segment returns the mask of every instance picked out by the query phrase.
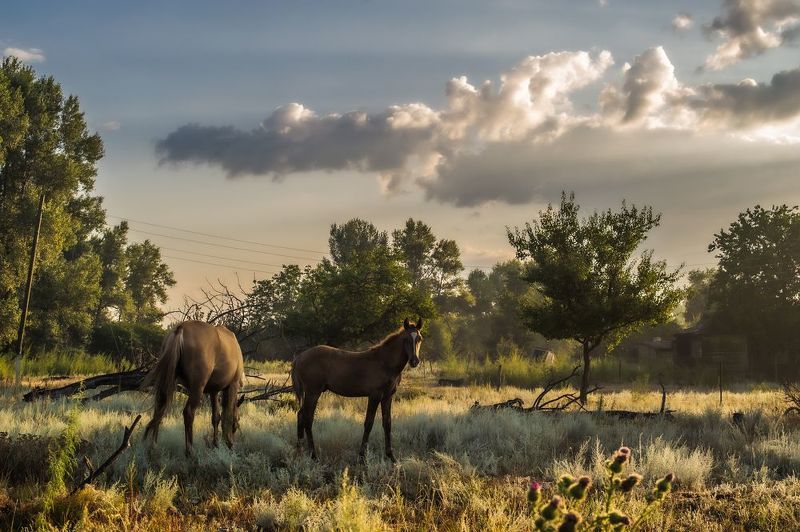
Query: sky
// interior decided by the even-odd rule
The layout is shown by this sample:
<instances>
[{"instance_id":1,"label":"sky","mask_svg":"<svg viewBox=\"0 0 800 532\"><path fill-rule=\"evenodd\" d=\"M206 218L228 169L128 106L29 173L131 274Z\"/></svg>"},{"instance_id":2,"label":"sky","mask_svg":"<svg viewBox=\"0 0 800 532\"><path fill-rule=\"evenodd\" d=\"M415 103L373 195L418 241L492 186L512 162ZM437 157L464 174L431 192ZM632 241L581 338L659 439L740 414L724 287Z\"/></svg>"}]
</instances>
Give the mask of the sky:
<instances>
[{"instance_id":1,"label":"sky","mask_svg":"<svg viewBox=\"0 0 800 532\"><path fill-rule=\"evenodd\" d=\"M65 92L78 95L91 130L101 133L107 152L99 167L96 189L104 197L110 223L130 219L132 240L158 243L178 282L170 291L169 308L216 279L229 283L267 277L285 263L315 264L325 253L329 226L359 216L390 232L410 217L427 221L438 237L457 240L466 268L485 268L513 256L505 230L530 220L565 191L573 191L584 212L618 207L623 199L662 212L662 223L645 243L659 258L691 268L712 266L715 258L706 250L714 234L752 205L800 204L800 0L657 1L653 0L532 0L278 1L67 2L30 0L5 4L0 22L0 53L18 57L61 83Z\"/></svg>"}]
</instances>

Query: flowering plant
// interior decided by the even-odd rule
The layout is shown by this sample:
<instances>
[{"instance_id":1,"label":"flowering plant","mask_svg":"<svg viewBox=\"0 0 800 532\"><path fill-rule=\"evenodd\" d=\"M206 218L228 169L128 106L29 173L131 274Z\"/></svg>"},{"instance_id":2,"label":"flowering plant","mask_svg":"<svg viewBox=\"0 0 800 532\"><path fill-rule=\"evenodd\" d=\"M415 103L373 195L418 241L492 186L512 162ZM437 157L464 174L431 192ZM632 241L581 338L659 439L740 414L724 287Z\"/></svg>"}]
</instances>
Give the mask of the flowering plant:
<instances>
[{"instance_id":1,"label":"flowering plant","mask_svg":"<svg viewBox=\"0 0 800 532\"><path fill-rule=\"evenodd\" d=\"M670 473L656 481L654 488L647 496L647 504L635 519L617 507L623 498L641 483L643 477L634 471L626 475L626 469L630 462L631 452L628 447L620 447L604 465L608 475L602 495L602 510L588 518L584 518L587 497L593 486L593 480L587 476L582 476L576 479L570 475L563 475L556 484L558 494L553 495L549 501L543 504L543 489L540 483L532 480L528 492L528 502L537 530L545 532L572 532L580 530L612 531L637 529L647 517L666 497L671 490L675 476Z\"/></svg>"}]
</instances>

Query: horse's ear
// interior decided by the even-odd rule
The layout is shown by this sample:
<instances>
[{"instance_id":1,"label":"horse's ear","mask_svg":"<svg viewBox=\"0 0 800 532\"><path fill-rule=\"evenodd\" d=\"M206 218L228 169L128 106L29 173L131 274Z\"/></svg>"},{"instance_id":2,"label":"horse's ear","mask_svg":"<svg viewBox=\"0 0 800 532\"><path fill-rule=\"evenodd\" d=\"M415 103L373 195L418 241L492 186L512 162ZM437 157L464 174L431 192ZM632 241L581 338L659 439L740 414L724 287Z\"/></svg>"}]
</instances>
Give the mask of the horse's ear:
<instances>
[{"instance_id":1,"label":"horse's ear","mask_svg":"<svg viewBox=\"0 0 800 532\"><path fill-rule=\"evenodd\" d=\"M423 321L421 317L420 317L417 322L416 326L417 330L421 330L421 329L423 325Z\"/></svg>"},{"instance_id":2,"label":"horse's ear","mask_svg":"<svg viewBox=\"0 0 800 532\"><path fill-rule=\"evenodd\" d=\"M403 325L406 330L410 328L410 323L408 318L405 318Z\"/></svg>"}]
</instances>

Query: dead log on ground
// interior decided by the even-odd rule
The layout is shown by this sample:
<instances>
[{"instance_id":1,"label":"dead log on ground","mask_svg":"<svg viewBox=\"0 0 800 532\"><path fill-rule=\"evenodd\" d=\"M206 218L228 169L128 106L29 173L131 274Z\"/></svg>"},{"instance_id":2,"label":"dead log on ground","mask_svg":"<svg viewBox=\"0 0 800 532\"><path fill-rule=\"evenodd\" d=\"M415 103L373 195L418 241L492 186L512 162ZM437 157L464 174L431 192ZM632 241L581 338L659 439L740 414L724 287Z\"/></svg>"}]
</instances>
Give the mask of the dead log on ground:
<instances>
[{"instance_id":1,"label":"dead log on ground","mask_svg":"<svg viewBox=\"0 0 800 532\"><path fill-rule=\"evenodd\" d=\"M450 386L459 387L463 386L465 381L463 378L459 379L453 379L441 378L437 381L439 386Z\"/></svg>"},{"instance_id":2,"label":"dead log on ground","mask_svg":"<svg viewBox=\"0 0 800 532\"><path fill-rule=\"evenodd\" d=\"M55 399L73 396L87 390L108 386L113 387L93 396L83 398L84 402L88 400L99 400L123 391L130 391L140 389L148 368L142 367L133 370L94 376L57 388L36 388L23 395L24 401L29 402L39 399L46 398Z\"/></svg>"},{"instance_id":3,"label":"dead log on ground","mask_svg":"<svg viewBox=\"0 0 800 532\"><path fill-rule=\"evenodd\" d=\"M578 395L573 392L566 392L554 397L547 396L557 387L565 383L579 374L580 366L576 366L570 374L558 379L546 383L542 390L537 396L531 406L525 407L520 397L489 405L481 405L477 400L470 409L474 411L499 410L508 409L523 413L540 412L551 414L567 412L570 407L575 406L579 409L571 412L579 412L600 417L611 417L628 420L641 419L672 419L672 411L666 409L666 389L661 382L662 396L660 412L642 412L622 410L606 410L588 411L580 404ZM587 391L587 395L599 390L601 388L596 386Z\"/></svg>"}]
</instances>

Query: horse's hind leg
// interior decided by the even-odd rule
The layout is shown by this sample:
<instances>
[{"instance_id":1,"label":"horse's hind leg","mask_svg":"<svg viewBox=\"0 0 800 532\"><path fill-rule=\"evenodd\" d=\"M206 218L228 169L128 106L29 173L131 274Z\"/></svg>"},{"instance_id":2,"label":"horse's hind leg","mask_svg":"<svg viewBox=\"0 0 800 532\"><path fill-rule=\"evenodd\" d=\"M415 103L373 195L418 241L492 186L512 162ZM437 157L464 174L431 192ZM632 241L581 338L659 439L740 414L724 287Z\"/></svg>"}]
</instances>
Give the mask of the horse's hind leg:
<instances>
[{"instance_id":1,"label":"horse's hind leg","mask_svg":"<svg viewBox=\"0 0 800 532\"><path fill-rule=\"evenodd\" d=\"M196 410L200 407L202 400L202 389L195 389L189 389L189 397L183 411L185 430L185 453L187 457L191 456L193 447L193 423Z\"/></svg>"},{"instance_id":2,"label":"horse's hind leg","mask_svg":"<svg viewBox=\"0 0 800 532\"><path fill-rule=\"evenodd\" d=\"M304 436L304 409L302 404L298 407L297 416L297 445L299 450L302 443L302 440Z\"/></svg>"},{"instance_id":3,"label":"horse's hind leg","mask_svg":"<svg viewBox=\"0 0 800 532\"><path fill-rule=\"evenodd\" d=\"M312 426L319 395L312 395L307 393L304 398L301 410L303 414L303 424L306 436L307 436L307 444L312 458L317 460L317 456L313 438Z\"/></svg>"},{"instance_id":4,"label":"horse's hind leg","mask_svg":"<svg viewBox=\"0 0 800 532\"><path fill-rule=\"evenodd\" d=\"M212 415L211 417L213 433L212 440L212 446L216 448L219 444L219 426L221 419L219 400L219 396L218 392L209 392L209 396L211 403Z\"/></svg>"}]
</instances>

